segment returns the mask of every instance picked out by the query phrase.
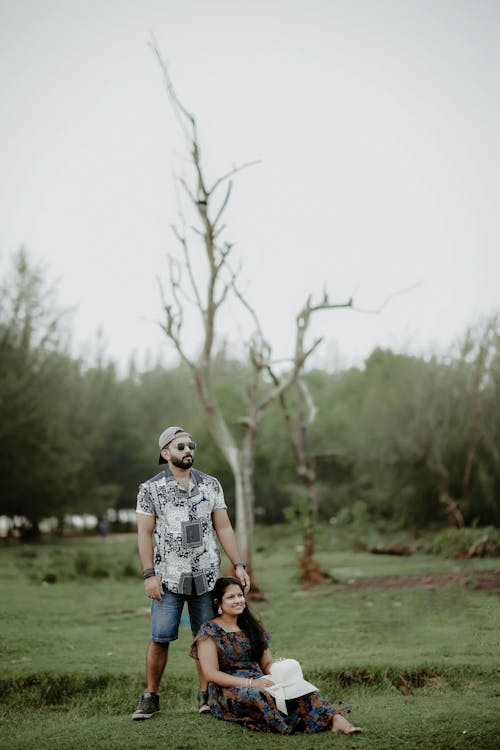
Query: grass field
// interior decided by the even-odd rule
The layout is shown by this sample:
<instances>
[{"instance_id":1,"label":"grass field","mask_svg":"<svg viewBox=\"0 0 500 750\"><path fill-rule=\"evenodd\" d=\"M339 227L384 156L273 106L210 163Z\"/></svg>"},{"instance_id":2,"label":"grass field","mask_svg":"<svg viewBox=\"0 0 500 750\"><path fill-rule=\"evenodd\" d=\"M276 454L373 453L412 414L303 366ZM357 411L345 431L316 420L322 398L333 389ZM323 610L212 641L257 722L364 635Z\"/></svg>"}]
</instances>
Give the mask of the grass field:
<instances>
[{"instance_id":1,"label":"grass field","mask_svg":"<svg viewBox=\"0 0 500 750\"><path fill-rule=\"evenodd\" d=\"M149 635L149 609L140 578L135 543L133 538L65 540L60 543L0 548L1 619L1 672L0 746L6 749L135 748L163 747L174 750L216 749L325 748L333 745L351 749L390 750L477 748L487 750L500 747L500 686L499 682L500 600L497 593L476 588L478 577L487 570L500 569L500 559L448 560L418 554L403 558L341 551L333 538L323 537L317 557L342 583L303 592L296 582L296 538L287 530L260 529L255 572L267 599L253 606L272 635L272 654L300 659L305 674L331 701L340 698L353 706L353 721L364 727L364 734L346 738L329 734L282 736L253 733L206 716L199 717L195 709L196 684L194 663L187 655L191 640L188 626L183 626L178 643L173 644L161 691L162 711L153 721L132 722L129 717L144 687L144 657ZM434 585L430 577L423 586L408 587L405 576L460 575L460 583ZM377 576L401 576L401 586L378 587Z\"/></svg>"}]
</instances>

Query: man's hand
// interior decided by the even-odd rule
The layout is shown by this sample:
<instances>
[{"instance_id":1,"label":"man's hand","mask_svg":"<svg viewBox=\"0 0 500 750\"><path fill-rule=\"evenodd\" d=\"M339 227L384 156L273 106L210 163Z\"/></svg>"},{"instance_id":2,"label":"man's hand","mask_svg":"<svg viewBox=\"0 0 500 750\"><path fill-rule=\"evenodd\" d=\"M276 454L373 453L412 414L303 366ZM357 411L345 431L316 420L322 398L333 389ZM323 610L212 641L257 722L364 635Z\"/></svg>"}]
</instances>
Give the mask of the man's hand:
<instances>
[{"instance_id":1,"label":"man's hand","mask_svg":"<svg viewBox=\"0 0 500 750\"><path fill-rule=\"evenodd\" d=\"M162 584L160 580L157 576L151 576L144 581L146 595L151 599L161 600L162 596Z\"/></svg>"},{"instance_id":2,"label":"man's hand","mask_svg":"<svg viewBox=\"0 0 500 750\"><path fill-rule=\"evenodd\" d=\"M237 578L241 581L243 588L245 594L247 594L250 589L250 579L246 570L243 566L240 565L235 568L235 574Z\"/></svg>"}]
</instances>

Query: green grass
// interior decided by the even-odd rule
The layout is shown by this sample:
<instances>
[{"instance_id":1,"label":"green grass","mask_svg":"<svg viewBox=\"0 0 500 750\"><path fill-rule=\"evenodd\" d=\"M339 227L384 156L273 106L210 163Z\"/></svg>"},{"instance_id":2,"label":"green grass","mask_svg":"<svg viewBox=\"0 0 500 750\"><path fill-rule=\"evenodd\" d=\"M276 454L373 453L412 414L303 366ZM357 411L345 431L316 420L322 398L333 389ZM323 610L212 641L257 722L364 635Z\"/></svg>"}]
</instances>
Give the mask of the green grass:
<instances>
[{"instance_id":1,"label":"green grass","mask_svg":"<svg viewBox=\"0 0 500 750\"><path fill-rule=\"evenodd\" d=\"M283 737L250 732L196 713L194 706L197 688L194 665L187 655L191 639L189 629L183 626L178 643L173 644L162 686L162 713L151 722L132 722L129 717L144 687L144 657L149 635L149 610L140 579L122 571L138 568L135 539L103 542L89 539L0 549L1 615L0 746L7 749L82 748L149 748L157 745L177 750L216 749L326 748L333 744L351 749L394 750L476 748L487 750L498 747L500 732L500 696L498 665L500 633L500 597L458 584L430 589L356 589L349 582L367 576L454 572L470 578L482 570L500 567L499 559L451 560L421 554L398 558L339 550L333 538L322 536L318 555L321 565L343 582L304 592L297 586L295 560L298 539L284 529L257 531L256 575L267 600L253 606L272 634L272 649L275 656L291 656L300 660L306 677L316 684L329 700L341 698L353 706L353 720L365 728L363 736L334 738L328 733ZM51 569L58 577L54 584L43 582ZM79 574L74 563L86 560Z\"/></svg>"}]
</instances>

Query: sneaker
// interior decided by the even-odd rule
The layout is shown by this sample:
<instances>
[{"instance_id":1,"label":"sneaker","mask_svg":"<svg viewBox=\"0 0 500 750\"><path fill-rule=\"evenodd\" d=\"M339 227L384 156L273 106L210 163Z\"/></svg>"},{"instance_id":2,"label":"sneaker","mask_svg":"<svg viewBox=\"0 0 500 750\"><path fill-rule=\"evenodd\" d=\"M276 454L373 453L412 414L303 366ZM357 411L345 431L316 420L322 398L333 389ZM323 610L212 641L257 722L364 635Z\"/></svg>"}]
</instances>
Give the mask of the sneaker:
<instances>
[{"instance_id":1,"label":"sneaker","mask_svg":"<svg viewBox=\"0 0 500 750\"><path fill-rule=\"evenodd\" d=\"M198 710L200 714L210 712L210 709L208 705L208 691L200 691L197 696L198 704Z\"/></svg>"},{"instance_id":2,"label":"sneaker","mask_svg":"<svg viewBox=\"0 0 500 750\"><path fill-rule=\"evenodd\" d=\"M140 720L149 719L160 711L159 696L157 693L152 693L145 691L137 707L132 715L132 720Z\"/></svg>"}]
</instances>

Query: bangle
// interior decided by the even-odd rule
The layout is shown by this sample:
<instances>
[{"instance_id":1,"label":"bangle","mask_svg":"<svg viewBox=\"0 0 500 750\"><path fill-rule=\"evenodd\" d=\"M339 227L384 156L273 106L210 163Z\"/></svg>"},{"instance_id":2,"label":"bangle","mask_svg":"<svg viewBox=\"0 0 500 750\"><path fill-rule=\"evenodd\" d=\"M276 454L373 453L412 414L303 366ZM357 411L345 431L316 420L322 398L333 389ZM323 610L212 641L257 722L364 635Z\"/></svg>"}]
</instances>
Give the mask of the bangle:
<instances>
[{"instance_id":1,"label":"bangle","mask_svg":"<svg viewBox=\"0 0 500 750\"><path fill-rule=\"evenodd\" d=\"M235 569L236 568L239 566L243 567L246 571L246 562L242 561L238 561L233 564Z\"/></svg>"},{"instance_id":2,"label":"bangle","mask_svg":"<svg viewBox=\"0 0 500 750\"><path fill-rule=\"evenodd\" d=\"M143 579L145 580L148 578L155 576L155 569L153 568L148 568L143 571Z\"/></svg>"}]
</instances>

